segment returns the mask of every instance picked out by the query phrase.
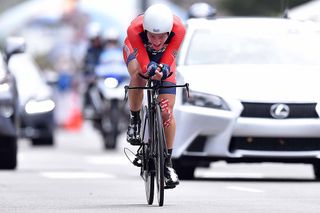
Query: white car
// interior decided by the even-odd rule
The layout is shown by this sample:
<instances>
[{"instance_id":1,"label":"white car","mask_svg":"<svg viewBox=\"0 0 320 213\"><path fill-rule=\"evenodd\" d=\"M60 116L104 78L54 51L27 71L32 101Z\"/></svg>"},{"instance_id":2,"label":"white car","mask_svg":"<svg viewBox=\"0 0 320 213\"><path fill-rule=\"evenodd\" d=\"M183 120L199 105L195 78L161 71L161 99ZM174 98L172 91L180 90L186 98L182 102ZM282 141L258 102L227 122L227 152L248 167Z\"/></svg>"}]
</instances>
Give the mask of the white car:
<instances>
[{"instance_id":1,"label":"white car","mask_svg":"<svg viewBox=\"0 0 320 213\"><path fill-rule=\"evenodd\" d=\"M252 18L221 18L213 20L197 19L192 19L187 22L187 32L178 57L177 75L178 83L190 83L190 98L186 99L182 92L177 91L177 98L174 112L177 125L177 130L173 152L174 165L181 179L190 179L194 177L195 167L209 166L211 162L223 160L229 163L244 162L273 162L306 163L313 164L316 179L320 179L320 30L320 25L315 23L297 21L279 18Z\"/></svg>"},{"instance_id":2,"label":"white car","mask_svg":"<svg viewBox=\"0 0 320 213\"><path fill-rule=\"evenodd\" d=\"M40 69L29 52L13 55L9 63L9 67L16 79L20 105L19 115L20 121L20 137L30 139L33 145L46 145L50 146L54 145L55 127L56 127L54 117L55 102L52 89L46 82Z\"/></svg>"}]
</instances>

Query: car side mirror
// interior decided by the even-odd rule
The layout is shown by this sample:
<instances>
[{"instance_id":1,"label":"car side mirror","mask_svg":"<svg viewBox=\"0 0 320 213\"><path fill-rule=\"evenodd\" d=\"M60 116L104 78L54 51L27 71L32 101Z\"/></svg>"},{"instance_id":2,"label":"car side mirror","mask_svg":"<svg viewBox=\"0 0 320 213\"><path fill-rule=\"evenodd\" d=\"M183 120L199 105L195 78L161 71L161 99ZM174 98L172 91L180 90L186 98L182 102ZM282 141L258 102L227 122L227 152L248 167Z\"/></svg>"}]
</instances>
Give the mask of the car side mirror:
<instances>
[{"instance_id":1,"label":"car side mirror","mask_svg":"<svg viewBox=\"0 0 320 213\"><path fill-rule=\"evenodd\" d=\"M11 56L15 54L22 53L24 53L26 50L26 42L24 38L22 37L9 37L6 39L5 46L5 57L7 62L8 62Z\"/></svg>"}]
</instances>

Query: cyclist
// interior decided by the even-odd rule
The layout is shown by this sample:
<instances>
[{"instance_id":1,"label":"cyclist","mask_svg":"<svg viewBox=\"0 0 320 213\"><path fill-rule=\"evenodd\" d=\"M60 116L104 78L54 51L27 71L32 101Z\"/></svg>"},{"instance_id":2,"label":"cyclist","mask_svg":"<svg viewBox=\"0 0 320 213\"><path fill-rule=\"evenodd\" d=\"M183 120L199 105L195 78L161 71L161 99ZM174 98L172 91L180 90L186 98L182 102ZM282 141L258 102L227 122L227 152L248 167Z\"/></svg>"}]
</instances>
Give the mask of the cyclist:
<instances>
[{"instance_id":1,"label":"cyclist","mask_svg":"<svg viewBox=\"0 0 320 213\"><path fill-rule=\"evenodd\" d=\"M100 55L103 50L103 46L102 31L101 26L98 22L93 22L89 24L87 31L88 43L88 47L85 55L84 62L84 72L87 73L91 73L94 69L94 67L98 64Z\"/></svg>"},{"instance_id":2,"label":"cyclist","mask_svg":"<svg viewBox=\"0 0 320 213\"><path fill-rule=\"evenodd\" d=\"M119 30L113 27L111 27L104 31L103 36L104 49L115 48L121 48L120 38L120 34Z\"/></svg>"},{"instance_id":3,"label":"cyclist","mask_svg":"<svg viewBox=\"0 0 320 213\"><path fill-rule=\"evenodd\" d=\"M166 6L162 4L154 4L147 9L144 14L140 15L133 20L127 30L127 38L125 39L123 51L124 57L131 79L130 86L146 86L146 81L137 74L142 73L150 77L154 80L163 80L163 85L176 85L175 73L176 63L175 58L179 48L184 38L185 32L185 28L180 18L173 14L171 10ZM175 101L176 88L166 88L160 90L159 98L161 103L163 122L165 129L165 133L169 155L166 160L165 169L165 184L171 189L179 183L178 177L173 167L171 159L172 148L175 135L175 120L173 116L173 109ZM130 90L129 93L130 120L127 132L127 141L133 145L138 145L142 142L139 135L140 129L140 113L143 97L143 90ZM168 75L172 72L172 75Z\"/></svg>"},{"instance_id":4,"label":"cyclist","mask_svg":"<svg viewBox=\"0 0 320 213\"><path fill-rule=\"evenodd\" d=\"M89 112L91 102L90 100L89 93L89 89L93 86L94 78L94 70L96 66L97 66L99 62L99 58L103 50L102 31L101 26L100 24L96 22L91 22L93 23L90 23L87 29L88 45L84 58L83 71L83 75L85 82L85 86L86 88L84 94L84 109L85 117L91 117L92 112Z\"/></svg>"},{"instance_id":5,"label":"cyclist","mask_svg":"<svg viewBox=\"0 0 320 213\"><path fill-rule=\"evenodd\" d=\"M100 56L99 63L100 65L107 64L117 63L125 65L124 64L122 54L122 46L120 42L120 33L117 28L109 27L103 34L103 51Z\"/></svg>"}]
</instances>

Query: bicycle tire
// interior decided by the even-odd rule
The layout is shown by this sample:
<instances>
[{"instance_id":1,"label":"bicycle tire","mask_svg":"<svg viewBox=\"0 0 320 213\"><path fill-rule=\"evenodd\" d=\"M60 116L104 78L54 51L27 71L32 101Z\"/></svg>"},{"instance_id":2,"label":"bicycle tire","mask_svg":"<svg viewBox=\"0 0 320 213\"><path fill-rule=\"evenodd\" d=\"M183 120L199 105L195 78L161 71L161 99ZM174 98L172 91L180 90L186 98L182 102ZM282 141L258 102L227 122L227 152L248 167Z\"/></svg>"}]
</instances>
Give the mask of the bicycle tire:
<instances>
[{"instance_id":1,"label":"bicycle tire","mask_svg":"<svg viewBox=\"0 0 320 213\"><path fill-rule=\"evenodd\" d=\"M156 150L155 161L155 165L157 190L157 194L158 202L159 206L163 206L164 202L164 147L165 141L163 125L162 121L161 110L159 105L156 105L156 114L154 118L154 141L153 141L156 147L155 152Z\"/></svg>"},{"instance_id":2,"label":"bicycle tire","mask_svg":"<svg viewBox=\"0 0 320 213\"><path fill-rule=\"evenodd\" d=\"M149 162L151 161L152 154L150 153L152 149L151 148L148 143L149 139L149 134L147 133L149 126L148 128L148 123L147 108L142 109L142 116L143 120L142 125L141 138L143 142L147 142L143 145L143 159L142 163L143 163L142 167L143 179L145 183L145 190L147 202L150 205L152 205L154 198L154 184L155 176L153 166L152 167L153 162Z\"/></svg>"},{"instance_id":3,"label":"bicycle tire","mask_svg":"<svg viewBox=\"0 0 320 213\"><path fill-rule=\"evenodd\" d=\"M145 188L147 203L150 205L152 205L154 198L154 184L155 176L153 171L150 171L150 169L147 169L145 172Z\"/></svg>"}]
</instances>

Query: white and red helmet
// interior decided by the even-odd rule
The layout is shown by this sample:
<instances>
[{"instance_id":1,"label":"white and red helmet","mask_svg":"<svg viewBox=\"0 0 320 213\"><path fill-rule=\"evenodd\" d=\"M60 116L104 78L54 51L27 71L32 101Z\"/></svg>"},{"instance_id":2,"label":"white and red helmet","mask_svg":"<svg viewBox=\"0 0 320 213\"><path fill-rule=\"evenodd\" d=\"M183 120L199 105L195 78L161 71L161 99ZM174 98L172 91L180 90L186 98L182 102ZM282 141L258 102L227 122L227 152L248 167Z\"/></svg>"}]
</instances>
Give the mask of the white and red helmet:
<instances>
[{"instance_id":1,"label":"white and red helmet","mask_svg":"<svg viewBox=\"0 0 320 213\"><path fill-rule=\"evenodd\" d=\"M169 7L163 4L154 4L147 9L144 14L143 22L143 26L144 30L157 34L171 32L173 25L173 14Z\"/></svg>"}]
</instances>

